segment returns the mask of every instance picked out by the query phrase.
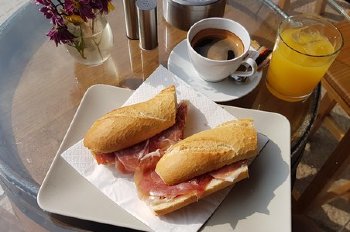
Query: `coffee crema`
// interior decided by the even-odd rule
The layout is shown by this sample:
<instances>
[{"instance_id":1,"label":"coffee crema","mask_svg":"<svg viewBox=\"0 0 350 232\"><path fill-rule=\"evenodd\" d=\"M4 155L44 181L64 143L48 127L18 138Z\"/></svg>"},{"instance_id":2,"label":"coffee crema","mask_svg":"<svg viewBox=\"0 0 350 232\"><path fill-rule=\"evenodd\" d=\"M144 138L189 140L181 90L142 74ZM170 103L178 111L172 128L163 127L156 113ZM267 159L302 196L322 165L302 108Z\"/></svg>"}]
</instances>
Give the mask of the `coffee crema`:
<instances>
[{"instance_id":1,"label":"coffee crema","mask_svg":"<svg viewBox=\"0 0 350 232\"><path fill-rule=\"evenodd\" d=\"M214 60L229 60L239 56L244 52L244 46L240 38L235 34L227 30L221 29L212 28L208 28L198 32L191 41L191 45L196 52L205 57Z\"/></svg>"}]
</instances>

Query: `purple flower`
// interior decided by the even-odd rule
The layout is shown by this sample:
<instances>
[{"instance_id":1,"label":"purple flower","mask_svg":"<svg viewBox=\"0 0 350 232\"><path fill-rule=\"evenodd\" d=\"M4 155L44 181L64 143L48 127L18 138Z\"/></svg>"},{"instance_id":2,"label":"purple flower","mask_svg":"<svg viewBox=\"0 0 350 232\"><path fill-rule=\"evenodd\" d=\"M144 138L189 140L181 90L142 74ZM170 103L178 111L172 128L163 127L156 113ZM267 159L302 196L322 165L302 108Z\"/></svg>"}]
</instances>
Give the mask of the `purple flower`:
<instances>
[{"instance_id":1,"label":"purple flower","mask_svg":"<svg viewBox=\"0 0 350 232\"><path fill-rule=\"evenodd\" d=\"M85 21L87 21L87 19L91 19L95 18L95 14L93 11L93 4L91 4L91 0L65 0L64 4L64 8L65 12L69 15L80 15L81 18Z\"/></svg>"},{"instance_id":2,"label":"purple flower","mask_svg":"<svg viewBox=\"0 0 350 232\"><path fill-rule=\"evenodd\" d=\"M44 14L47 19L51 19L54 15L54 11L53 11L51 6L45 6L41 8L40 11L41 12Z\"/></svg>"},{"instance_id":3,"label":"purple flower","mask_svg":"<svg viewBox=\"0 0 350 232\"><path fill-rule=\"evenodd\" d=\"M46 18L52 21L53 26L47 35L52 40L56 43L56 46L61 43L72 43L75 37L72 33L68 31L67 24L72 23L76 25L88 21L88 19L94 19L97 14L105 12L106 13L113 8L110 0L34 0L36 4L41 5L40 12L42 12Z\"/></svg>"},{"instance_id":4,"label":"purple flower","mask_svg":"<svg viewBox=\"0 0 350 232\"><path fill-rule=\"evenodd\" d=\"M96 9L100 10L102 12L108 13L108 5L110 1L111 0L93 0L92 3L93 7Z\"/></svg>"},{"instance_id":5,"label":"purple flower","mask_svg":"<svg viewBox=\"0 0 350 232\"><path fill-rule=\"evenodd\" d=\"M66 12L66 13L70 15L70 14L74 14L75 7L75 3L71 0L65 0L64 4L64 8Z\"/></svg>"},{"instance_id":6,"label":"purple flower","mask_svg":"<svg viewBox=\"0 0 350 232\"><path fill-rule=\"evenodd\" d=\"M80 0L79 3L79 8L78 10L79 14L83 19L85 22L87 19L91 19L95 18L95 13L94 15L93 9L89 3L89 0Z\"/></svg>"},{"instance_id":7,"label":"purple flower","mask_svg":"<svg viewBox=\"0 0 350 232\"><path fill-rule=\"evenodd\" d=\"M62 16L57 13L56 9L51 6L45 6L40 9L40 10L45 16L47 19L51 19L53 24L56 25L62 25L64 24L64 20L63 20Z\"/></svg>"},{"instance_id":8,"label":"purple flower","mask_svg":"<svg viewBox=\"0 0 350 232\"><path fill-rule=\"evenodd\" d=\"M38 4L43 4L41 5L47 6L51 5L51 1L49 0L36 0L35 2Z\"/></svg>"},{"instance_id":9,"label":"purple flower","mask_svg":"<svg viewBox=\"0 0 350 232\"><path fill-rule=\"evenodd\" d=\"M61 26L56 26L52 27L52 28L47 35L48 36L50 37L50 40L52 40L55 42L56 46L61 43L65 44L66 43L71 43L75 37L72 33L69 32L67 26L65 25Z\"/></svg>"}]
</instances>

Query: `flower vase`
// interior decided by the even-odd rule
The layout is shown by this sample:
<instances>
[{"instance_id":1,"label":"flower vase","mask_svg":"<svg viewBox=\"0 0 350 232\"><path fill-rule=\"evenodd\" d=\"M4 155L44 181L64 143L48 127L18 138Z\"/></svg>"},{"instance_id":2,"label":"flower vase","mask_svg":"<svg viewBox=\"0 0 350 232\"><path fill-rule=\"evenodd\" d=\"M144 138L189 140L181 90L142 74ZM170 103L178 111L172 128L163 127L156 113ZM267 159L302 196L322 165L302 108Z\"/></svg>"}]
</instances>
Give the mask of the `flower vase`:
<instances>
[{"instance_id":1,"label":"flower vase","mask_svg":"<svg viewBox=\"0 0 350 232\"><path fill-rule=\"evenodd\" d=\"M72 42L65 44L66 48L72 57L79 63L92 66L101 64L105 61L110 57L111 48L113 47L113 36L111 28L104 14L97 14L95 18L89 19L85 22L73 23L68 23L67 25L68 29L75 37Z\"/></svg>"}]
</instances>

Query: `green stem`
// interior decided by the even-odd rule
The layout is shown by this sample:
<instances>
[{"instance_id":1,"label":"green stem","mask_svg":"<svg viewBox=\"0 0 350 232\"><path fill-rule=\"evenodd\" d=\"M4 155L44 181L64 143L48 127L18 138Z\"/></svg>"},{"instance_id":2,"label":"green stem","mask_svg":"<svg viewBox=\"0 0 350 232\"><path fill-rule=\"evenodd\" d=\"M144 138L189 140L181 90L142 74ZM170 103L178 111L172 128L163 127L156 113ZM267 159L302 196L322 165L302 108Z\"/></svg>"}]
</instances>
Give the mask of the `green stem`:
<instances>
[{"instance_id":1,"label":"green stem","mask_svg":"<svg viewBox=\"0 0 350 232\"><path fill-rule=\"evenodd\" d=\"M102 61L103 59L103 57L101 51L99 47L99 44L95 42L97 41L93 40L98 50L99 54L101 58Z\"/></svg>"},{"instance_id":2,"label":"green stem","mask_svg":"<svg viewBox=\"0 0 350 232\"><path fill-rule=\"evenodd\" d=\"M82 25L79 25L80 31L80 41L79 48L77 48L77 49L81 55L83 59L86 59L84 52L85 50L85 44L83 36L83 32L81 26Z\"/></svg>"},{"instance_id":3,"label":"green stem","mask_svg":"<svg viewBox=\"0 0 350 232\"><path fill-rule=\"evenodd\" d=\"M83 59L87 59L87 58L84 53L86 44L85 43L83 34L83 30L82 25L79 25L79 30L80 36L79 41L74 42L74 46L77 50ZM101 50L99 46L102 40L102 38L101 39L98 43L96 40L98 38L94 38L95 31L94 24L94 20L93 18L91 27L92 33L92 37L91 39L96 48L101 59L102 60L103 60L103 56ZM101 35L102 36L103 32L102 30Z\"/></svg>"},{"instance_id":4,"label":"green stem","mask_svg":"<svg viewBox=\"0 0 350 232\"><path fill-rule=\"evenodd\" d=\"M99 54L101 58L102 61L103 59L103 57L101 51L99 47L99 42L98 44L95 40L95 38L91 39L93 40L93 42L97 48ZM96 19L92 19L92 35L93 35L95 34L94 29L95 31L94 26L94 20ZM103 35L103 30L101 33L101 38Z\"/></svg>"},{"instance_id":5,"label":"green stem","mask_svg":"<svg viewBox=\"0 0 350 232\"><path fill-rule=\"evenodd\" d=\"M94 17L91 21L92 25L91 24L92 31L92 35L96 34L95 33L94 22L95 18Z\"/></svg>"}]
</instances>

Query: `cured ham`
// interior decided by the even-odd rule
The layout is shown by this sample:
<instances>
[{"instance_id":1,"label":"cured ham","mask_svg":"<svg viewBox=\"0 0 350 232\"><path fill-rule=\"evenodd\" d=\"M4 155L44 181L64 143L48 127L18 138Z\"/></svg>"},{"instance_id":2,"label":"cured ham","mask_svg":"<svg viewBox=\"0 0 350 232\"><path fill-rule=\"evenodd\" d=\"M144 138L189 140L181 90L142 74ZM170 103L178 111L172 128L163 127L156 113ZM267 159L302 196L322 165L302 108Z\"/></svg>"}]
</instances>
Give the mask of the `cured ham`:
<instances>
[{"instance_id":1,"label":"cured ham","mask_svg":"<svg viewBox=\"0 0 350 232\"><path fill-rule=\"evenodd\" d=\"M246 160L240 161L223 167L219 169L195 178L189 181L184 182L174 185L166 185L163 181L155 171L155 168L157 163L161 157L155 156L147 158L141 161L139 166L136 170L134 176L135 183L137 187L140 198L145 200L150 197L154 200L156 198L161 199L165 198L168 199L172 199L179 196L184 195L195 193L198 198L205 190L207 186L214 178L216 179L228 181L232 182L244 170L242 169L248 168Z\"/></svg>"},{"instance_id":2,"label":"cured ham","mask_svg":"<svg viewBox=\"0 0 350 232\"><path fill-rule=\"evenodd\" d=\"M147 140L125 149L115 152L111 153L99 154L95 154L96 159L99 164L114 164L119 171L123 173L133 173L138 165L140 161L145 155L149 154L155 154L160 155L164 154L165 150L183 138L184 134L184 130L186 118L188 107L187 102L181 101L177 109L176 120L175 124L171 127L158 134L151 138ZM155 151L160 150L157 152Z\"/></svg>"},{"instance_id":3,"label":"cured ham","mask_svg":"<svg viewBox=\"0 0 350 232\"><path fill-rule=\"evenodd\" d=\"M113 164L115 161L115 155L112 153L96 153L98 154L94 154L96 160L98 164Z\"/></svg>"},{"instance_id":4,"label":"cured ham","mask_svg":"<svg viewBox=\"0 0 350 232\"><path fill-rule=\"evenodd\" d=\"M117 169L123 173L133 173L139 163L139 161L145 154L149 153L149 140L145 140L147 141L142 142L131 147L127 149L124 149L120 151L114 153L115 161L115 165Z\"/></svg>"},{"instance_id":5,"label":"cured ham","mask_svg":"<svg viewBox=\"0 0 350 232\"><path fill-rule=\"evenodd\" d=\"M183 139L184 133L185 122L188 108L187 103L183 101L179 105L177 109L176 120L174 125L144 142L142 142L133 146L114 153L116 158L115 163L116 168L123 173L133 173L143 157L149 153L156 154L161 156L166 150L168 148L180 140Z\"/></svg>"},{"instance_id":6,"label":"cured ham","mask_svg":"<svg viewBox=\"0 0 350 232\"><path fill-rule=\"evenodd\" d=\"M213 178L221 180L233 182L239 175L244 169L248 169L248 164L247 160L243 160L227 165L217 170L213 171L209 173Z\"/></svg>"},{"instance_id":7,"label":"cured ham","mask_svg":"<svg viewBox=\"0 0 350 232\"><path fill-rule=\"evenodd\" d=\"M170 186L165 184L163 181L155 171L155 167L160 158L159 156L155 156L144 159L140 162L140 166L136 169L134 177L135 183L138 188L140 197L144 199L150 196L152 197L165 198L171 199L183 194L194 193L198 196L204 192L205 188L212 178L208 175L198 177L189 181Z\"/></svg>"}]
</instances>

